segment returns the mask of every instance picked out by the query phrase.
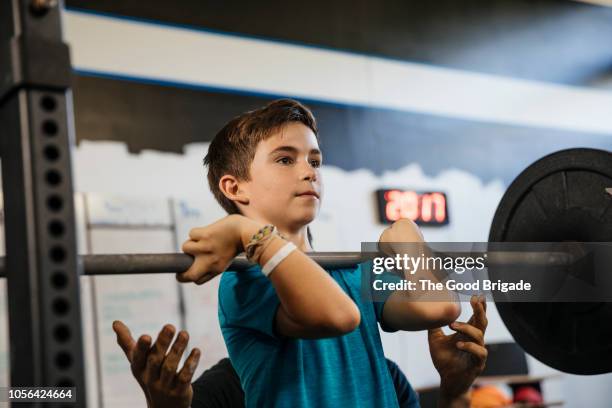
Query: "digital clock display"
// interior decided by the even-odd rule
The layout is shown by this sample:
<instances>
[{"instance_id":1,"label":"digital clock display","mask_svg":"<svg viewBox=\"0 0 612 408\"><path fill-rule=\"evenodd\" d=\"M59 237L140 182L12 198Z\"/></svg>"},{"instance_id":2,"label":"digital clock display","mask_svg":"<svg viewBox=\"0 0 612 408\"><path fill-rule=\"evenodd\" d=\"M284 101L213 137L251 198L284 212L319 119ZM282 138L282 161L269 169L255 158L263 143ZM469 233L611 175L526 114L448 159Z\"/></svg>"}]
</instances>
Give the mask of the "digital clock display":
<instances>
[{"instance_id":1,"label":"digital clock display","mask_svg":"<svg viewBox=\"0 0 612 408\"><path fill-rule=\"evenodd\" d=\"M379 221L388 225L401 218L408 218L420 225L431 226L436 226L447 225L449 222L446 193L440 192L418 192L411 190L389 189L376 190L378 205Z\"/></svg>"}]
</instances>

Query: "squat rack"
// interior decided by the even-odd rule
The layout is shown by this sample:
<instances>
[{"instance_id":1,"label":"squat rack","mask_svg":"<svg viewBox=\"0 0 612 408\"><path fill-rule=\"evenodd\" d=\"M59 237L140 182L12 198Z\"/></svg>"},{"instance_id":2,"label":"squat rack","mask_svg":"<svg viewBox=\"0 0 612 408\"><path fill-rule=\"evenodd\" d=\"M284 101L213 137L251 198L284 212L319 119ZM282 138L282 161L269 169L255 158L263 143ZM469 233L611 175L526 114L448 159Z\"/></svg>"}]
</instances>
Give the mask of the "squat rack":
<instances>
[{"instance_id":1,"label":"squat rack","mask_svg":"<svg viewBox=\"0 0 612 408\"><path fill-rule=\"evenodd\" d=\"M77 407L85 407L86 396L78 278L82 270L77 258L70 148L74 136L73 113L70 89L71 67L68 46L63 42L60 17L61 2L53 0L5 0L0 3L0 126L2 130L0 156L2 160L6 245L6 262L9 318L11 387L77 387ZM29 406L39 407L41 403L30 402Z\"/></svg>"}]
</instances>

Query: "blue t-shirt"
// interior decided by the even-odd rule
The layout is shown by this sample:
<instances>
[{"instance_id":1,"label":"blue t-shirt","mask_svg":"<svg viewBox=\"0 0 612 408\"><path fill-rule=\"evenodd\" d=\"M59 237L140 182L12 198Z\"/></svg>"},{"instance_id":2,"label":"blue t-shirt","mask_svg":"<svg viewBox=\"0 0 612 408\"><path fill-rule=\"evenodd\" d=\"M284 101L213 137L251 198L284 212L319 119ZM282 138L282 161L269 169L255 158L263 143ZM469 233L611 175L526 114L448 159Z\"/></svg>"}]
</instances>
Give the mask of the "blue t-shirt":
<instances>
[{"instance_id":1,"label":"blue t-shirt","mask_svg":"<svg viewBox=\"0 0 612 408\"><path fill-rule=\"evenodd\" d=\"M329 274L353 300L360 310L362 323L354 331L338 337L319 339L298 339L279 336L274 329L275 315L280 302L272 284L261 272L260 267L256 265L243 272L226 271L222 275L219 288L219 321L232 364L240 377L246 400L246 407L337 407L342 406L374 408L379 407L398 407L397 397L383 351L377 323L381 321L381 328L386 331L395 331L382 325L382 310L385 303L361 300L361 268L328 270Z\"/></svg>"}]
</instances>

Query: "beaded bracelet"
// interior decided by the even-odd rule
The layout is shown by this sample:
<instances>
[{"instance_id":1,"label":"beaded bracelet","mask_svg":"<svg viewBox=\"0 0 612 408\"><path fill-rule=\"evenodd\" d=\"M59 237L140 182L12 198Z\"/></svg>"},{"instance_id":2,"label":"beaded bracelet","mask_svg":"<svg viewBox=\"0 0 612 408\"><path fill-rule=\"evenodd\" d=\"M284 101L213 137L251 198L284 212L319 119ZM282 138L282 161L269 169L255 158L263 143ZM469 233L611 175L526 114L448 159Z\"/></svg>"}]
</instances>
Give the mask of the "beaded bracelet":
<instances>
[{"instance_id":1,"label":"beaded bracelet","mask_svg":"<svg viewBox=\"0 0 612 408\"><path fill-rule=\"evenodd\" d=\"M259 258L271 241L271 239L274 235L278 235L282 238L284 238L278 231L275 226L271 224L267 224L261 228L254 234L249 242L245 248L245 253L247 258L250 262L259 263Z\"/></svg>"}]
</instances>

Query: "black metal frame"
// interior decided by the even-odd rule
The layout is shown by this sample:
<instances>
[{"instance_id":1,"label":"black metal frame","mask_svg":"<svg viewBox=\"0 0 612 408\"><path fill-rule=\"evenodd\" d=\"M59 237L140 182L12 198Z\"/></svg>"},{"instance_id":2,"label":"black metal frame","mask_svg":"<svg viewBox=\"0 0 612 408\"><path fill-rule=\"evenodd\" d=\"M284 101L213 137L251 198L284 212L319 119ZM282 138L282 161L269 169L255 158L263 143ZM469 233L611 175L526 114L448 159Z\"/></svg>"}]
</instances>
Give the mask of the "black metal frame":
<instances>
[{"instance_id":1,"label":"black metal frame","mask_svg":"<svg viewBox=\"0 0 612 408\"><path fill-rule=\"evenodd\" d=\"M79 291L80 265L77 258L70 147L73 138L72 105L70 90L71 70L68 47L62 40L60 13L61 2L50 0L5 0L0 3L0 110L1 149L6 237L6 250L11 368L11 386L51 386L76 387L77 403L69 406L86 407L86 399ZM42 403L28 403L28 406L42 406ZM58 402L44 406L61 406Z\"/></svg>"}]
</instances>

